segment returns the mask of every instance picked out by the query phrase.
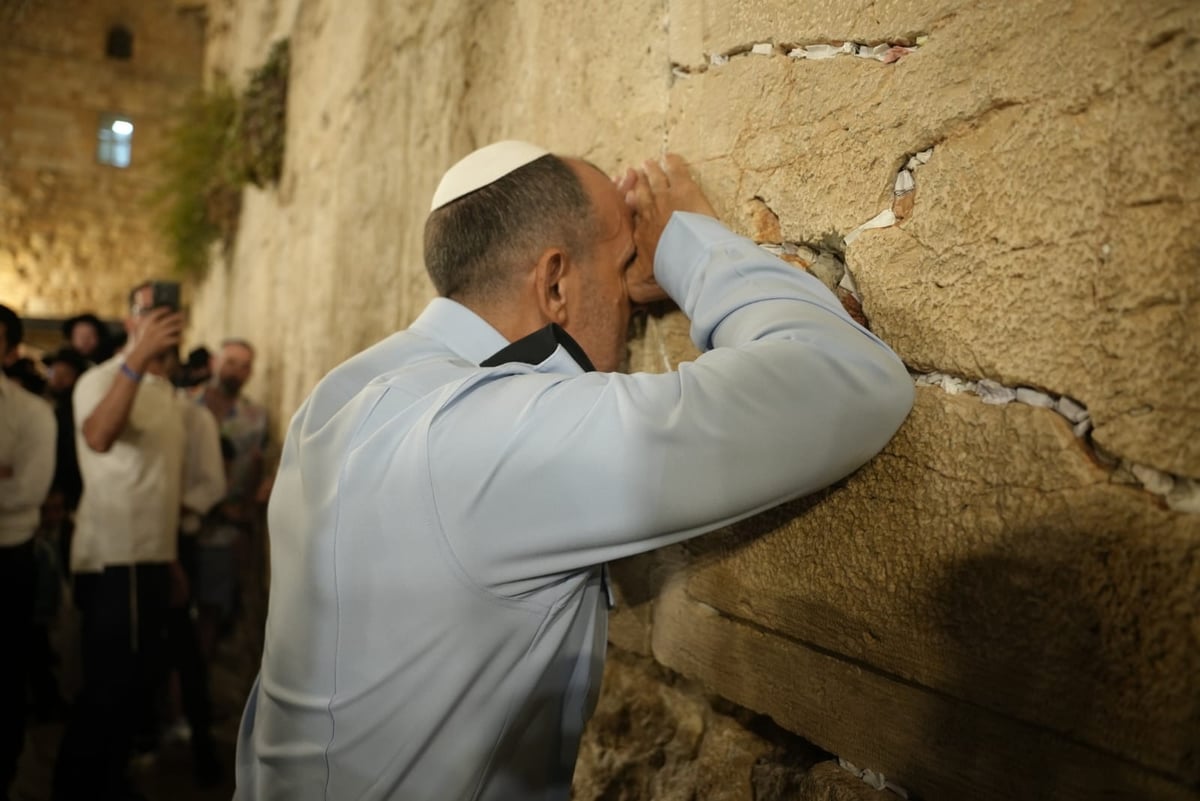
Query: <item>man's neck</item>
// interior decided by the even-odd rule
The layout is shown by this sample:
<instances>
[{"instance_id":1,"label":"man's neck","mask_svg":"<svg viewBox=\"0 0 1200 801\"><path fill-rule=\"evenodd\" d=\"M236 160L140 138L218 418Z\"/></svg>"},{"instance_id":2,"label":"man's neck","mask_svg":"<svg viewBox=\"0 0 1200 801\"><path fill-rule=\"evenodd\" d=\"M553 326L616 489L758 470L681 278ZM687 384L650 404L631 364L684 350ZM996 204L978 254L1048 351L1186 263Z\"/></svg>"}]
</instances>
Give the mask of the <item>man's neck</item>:
<instances>
[{"instance_id":1,"label":"man's neck","mask_svg":"<svg viewBox=\"0 0 1200 801\"><path fill-rule=\"evenodd\" d=\"M205 402L211 412L219 419L226 417L233 408L238 398L238 393L230 395L219 383L209 384L204 396Z\"/></svg>"},{"instance_id":2,"label":"man's neck","mask_svg":"<svg viewBox=\"0 0 1200 801\"><path fill-rule=\"evenodd\" d=\"M240 391L231 393L222 385L218 383L210 385L210 389L223 400L229 403L232 403L236 401L240 395Z\"/></svg>"},{"instance_id":3,"label":"man's neck","mask_svg":"<svg viewBox=\"0 0 1200 801\"><path fill-rule=\"evenodd\" d=\"M541 314L536 305L528 304L524 305L484 304L454 299L480 317L505 338L509 342L515 342L544 327L548 322Z\"/></svg>"}]
</instances>

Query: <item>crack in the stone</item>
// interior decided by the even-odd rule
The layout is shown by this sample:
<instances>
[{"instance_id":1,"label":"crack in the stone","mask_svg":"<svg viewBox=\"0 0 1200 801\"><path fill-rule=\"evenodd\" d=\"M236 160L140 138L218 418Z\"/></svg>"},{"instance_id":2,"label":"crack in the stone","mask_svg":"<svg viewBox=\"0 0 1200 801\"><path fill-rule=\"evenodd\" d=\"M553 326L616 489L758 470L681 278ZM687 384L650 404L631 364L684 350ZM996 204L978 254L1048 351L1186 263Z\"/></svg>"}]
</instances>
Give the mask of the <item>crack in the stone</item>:
<instances>
[{"instance_id":1,"label":"crack in the stone","mask_svg":"<svg viewBox=\"0 0 1200 801\"><path fill-rule=\"evenodd\" d=\"M906 789L886 778L883 773L869 769L862 769L842 757L838 757L837 762L840 768L850 773L878 791L887 790L904 799L909 799L909 794Z\"/></svg>"},{"instance_id":2,"label":"crack in the stone","mask_svg":"<svg viewBox=\"0 0 1200 801\"><path fill-rule=\"evenodd\" d=\"M841 299L847 311L863 326L869 328L869 321L862 309L862 298L853 275L845 263L845 250L866 230L893 226L911 215L916 192L915 171L931 159L935 147L931 146L907 155L893 182L893 202L887 209L843 236L828 237L820 244L797 241L783 241L781 234L776 234L778 227L778 214L766 204L765 199L757 195L749 202L758 204L769 217L763 227L770 229L769 238L758 243L767 250L817 276ZM833 280L826 279L835 276Z\"/></svg>"},{"instance_id":3,"label":"crack in the stone","mask_svg":"<svg viewBox=\"0 0 1200 801\"><path fill-rule=\"evenodd\" d=\"M1093 426L1090 413L1084 403L1067 395L1054 395L1029 386L1008 387L990 379L975 380L938 371L922 373L909 370L917 386L935 386L952 395L970 393L979 396L982 402L989 405L1005 405L1013 402L1052 410L1071 423L1073 432L1093 462L1108 471L1110 483L1141 487L1149 493L1162 498L1167 508L1183 513L1200 514L1200 481L1189 477L1165 472L1109 453L1095 443L1090 436Z\"/></svg>"},{"instance_id":4,"label":"crack in the stone","mask_svg":"<svg viewBox=\"0 0 1200 801\"><path fill-rule=\"evenodd\" d=\"M990 379L972 380L937 371L922 373L910 371L918 385L938 386L950 394L968 392L978 395L985 404L1002 405L1012 402L1052 409L1071 424L1073 432L1094 462L1107 470L1113 483L1139 486L1162 499L1167 508L1184 513L1200 514L1200 480L1166 472L1107 453L1091 440L1092 420L1085 404L1066 395L1053 395L1029 386L1008 387ZM759 242L761 247L813 274L837 294L847 311L866 328L869 322L862 310L862 300L853 275L844 262L844 251L866 230L893 226L911 216L916 190L915 172L932 158L934 147L930 146L907 156L893 183L893 200L890 206L843 237L839 246L830 248L828 243L815 244L797 241ZM751 201L759 203L778 226L778 215L757 195Z\"/></svg>"},{"instance_id":5,"label":"crack in the stone","mask_svg":"<svg viewBox=\"0 0 1200 801\"><path fill-rule=\"evenodd\" d=\"M825 242L817 243L784 240L776 242L762 241L757 243L760 247L787 262L804 270L818 279L838 298L846 312L858 323L869 330L871 325L862 308L861 300L845 265L843 253ZM764 202L763 207L770 212Z\"/></svg>"},{"instance_id":6,"label":"crack in the stone","mask_svg":"<svg viewBox=\"0 0 1200 801\"><path fill-rule=\"evenodd\" d=\"M677 62L671 63L673 76L684 78L703 73L710 69L728 64L731 59L741 57L779 55L795 60L824 60L840 56L851 56L866 60L873 60L886 64L895 63L905 56L916 51L924 44L928 36L921 34L911 39L905 38L871 43L840 40L800 43L774 43L769 41L738 44L717 53L708 54L705 62L698 65L689 65Z\"/></svg>"}]
</instances>

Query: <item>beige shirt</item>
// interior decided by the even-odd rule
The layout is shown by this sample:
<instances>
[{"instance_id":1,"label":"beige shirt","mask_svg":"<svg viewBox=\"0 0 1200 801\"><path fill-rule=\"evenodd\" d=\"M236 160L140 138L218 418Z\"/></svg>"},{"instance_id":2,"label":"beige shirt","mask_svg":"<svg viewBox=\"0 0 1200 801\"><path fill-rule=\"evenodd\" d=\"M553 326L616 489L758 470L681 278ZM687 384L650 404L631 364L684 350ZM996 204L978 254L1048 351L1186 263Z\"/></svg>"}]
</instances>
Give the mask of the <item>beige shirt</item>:
<instances>
[{"instance_id":1,"label":"beige shirt","mask_svg":"<svg viewBox=\"0 0 1200 801\"><path fill-rule=\"evenodd\" d=\"M176 393L184 405L185 417L186 443L181 503L183 508L180 529L185 535L194 535L200 530L202 517L225 496L227 489L225 469L220 446L220 434L216 420L208 408L192 402L187 394L180 390Z\"/></svg>"},{"instance_id":2,"label":"beige shirt","mask_svg":"<svg viewBox=\"0 0 1200 801\"><path fill-rule=\"evenodd\" d=\"M38 525L41 505L46 497L54 472L57 429L53 412L48 403L0 374L0 469L0 501L0 547L20 545L31 538Z\"/></svg>"},{"instance_id":3,"label":"beige shirt","mask_svg":"<svg viewBox=\"0 0 1200 801\"><path fill-rule=\"evenodd\" d=\"M82 436L82 425L109 391L114 380L130 380L119 373L125 357L119 355L84 373L75 386L73 397L78 458L84 489L78 510L71 554L71 568L77 572L102 572L106 566L172 562L177 558L176 531L178 527L186 443L185 404L168 380L147 374L141 381L125 428L106 454L91 450Z\"/></svg>"}]
</instances>

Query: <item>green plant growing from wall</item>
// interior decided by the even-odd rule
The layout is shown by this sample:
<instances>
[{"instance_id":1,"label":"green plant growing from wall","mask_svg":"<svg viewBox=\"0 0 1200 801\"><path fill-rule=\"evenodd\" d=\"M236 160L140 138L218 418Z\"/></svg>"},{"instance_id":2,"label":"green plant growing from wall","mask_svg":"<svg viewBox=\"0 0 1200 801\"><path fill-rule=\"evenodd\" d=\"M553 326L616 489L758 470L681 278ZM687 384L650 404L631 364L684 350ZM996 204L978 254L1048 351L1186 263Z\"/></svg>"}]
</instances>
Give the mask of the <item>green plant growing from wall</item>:
<instances>
[{"instance_id":1,"label":"green plant growing from wall","mask_svg":"<svg viewBox=\"0 0 1200 801\"><path fill-rule=\"evenodd\" d=\"M212 90L191 96L179 110L176 123L170 131L159 163L163 182L153 199L158 204L160 226L169 243L176 269L181 273L194 275L202 273L206 265L209 246L220 237L232 242L240 209L240 181L233 158L232 136L237 118L237 97L227 85L221 84Z\"/></svg>"},{"instance_id":2,"label":"green plant growing from wall","mask_svg":"<svg viewBox=\"0 0 1200 801\"><path fill-rule=\"evenodd\" d=\"M218 240L230 248L236 236L241 209L241 190L249 182L263 189L278 182L283 170L289 50L287 40L275 44L266 63L253 73L241 98L226 83L190 97L180 109L160 159L161 184L153 199L159 210L160 227L169 243L176 269L186 275L202 275L207 266L209 247Z\"/></svg>"},{"instance_id":3,"label":"green plant growing from wall","mask_svg":"<svg viewBox=\"0 0 1200 801\"><path fill-rule=\"evenodd\" d=\"M261 188L277 183L282 173L285 145L286 110L290 53L288 40L281 40L274 45L266 62L253 74L243 95L238 137L241 148L245 179Z\"/></svg>"}]
</instances>

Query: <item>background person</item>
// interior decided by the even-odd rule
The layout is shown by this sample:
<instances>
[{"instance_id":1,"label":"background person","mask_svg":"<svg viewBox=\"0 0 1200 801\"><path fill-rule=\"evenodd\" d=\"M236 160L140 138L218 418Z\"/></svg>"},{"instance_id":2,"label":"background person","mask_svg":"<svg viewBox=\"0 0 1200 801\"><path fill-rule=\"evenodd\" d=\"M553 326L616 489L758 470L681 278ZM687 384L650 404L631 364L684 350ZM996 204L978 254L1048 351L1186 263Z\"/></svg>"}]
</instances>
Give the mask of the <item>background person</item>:
<instances>
[{"instance_id":1,"label":"background person","mask_svg":"<svg viewBox=\"0 0 1200 801\"><path fill-rule=\"evenodd\" d=\"M0 373L0 650L4 655L0 659L0 796L7 796L24 742L29 641L33 625L36 569L33 538L39 522L41 505L46 498L54 472L56 430L54 416L48 404ZM0 363L7 367L17 359L24 332L23 323L13 310L0 304Z\"/></svg>"}]
</instances>

